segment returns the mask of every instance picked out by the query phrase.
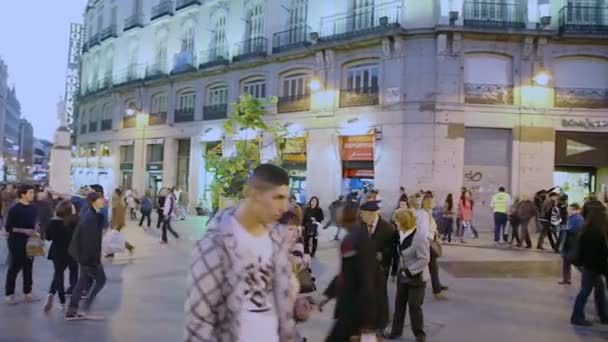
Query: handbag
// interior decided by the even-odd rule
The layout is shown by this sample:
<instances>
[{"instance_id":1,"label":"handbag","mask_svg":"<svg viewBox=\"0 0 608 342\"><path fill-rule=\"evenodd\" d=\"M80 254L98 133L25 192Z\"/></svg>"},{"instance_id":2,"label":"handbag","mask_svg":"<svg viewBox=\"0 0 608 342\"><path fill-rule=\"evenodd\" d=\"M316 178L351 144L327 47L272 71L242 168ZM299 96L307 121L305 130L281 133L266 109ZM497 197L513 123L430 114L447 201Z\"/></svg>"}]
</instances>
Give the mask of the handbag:
<instances>
[{"instance_id":1,"label":"handbag","mask_svg":"<svg viewBox=\"0 0 608 342\"><path fill-rule=\"evenodd\" d=\"M104 236L103 243L102 242L104 254L109 254L120 253L125 252L126 248L125 247L125 239L123 234L117 230L113 229Z\"/></svg>"},{"instance_id":2,"label":"handbag","mask_svg":"<svg viewBox=\"0 0 608 342\"><path fill-rule=\"evenodd\" d=\"M436 234L434 238L430 243L430 252L433 257L437 258L442 256L442 246L440 242L438 241L437 236Z\"/></svg>"},{"instance_id":3,"label":"handbag","mask_svg":"<svg viewBox=\"0 0 608 342\"><path fill-rule=\"evenodd\" d=\"M45 244L38 233L37 233L32 236L28 238L28 240L26 244L26 252L28 257L43 256L46 254L45 251Z\"/></svg>"},{"instance_id":4,"label":"handbag","mask_svg":"<svg viewBox=\"0 0 608 342\"><path fill-rule=\"evenodd\" d=\"M408 277L405 272L406 271L400 271L398 275L398 283L412 288L421 286L423 282L422 275L422 273L417 274L412 277Z\"/></svg>"}]
</instances>

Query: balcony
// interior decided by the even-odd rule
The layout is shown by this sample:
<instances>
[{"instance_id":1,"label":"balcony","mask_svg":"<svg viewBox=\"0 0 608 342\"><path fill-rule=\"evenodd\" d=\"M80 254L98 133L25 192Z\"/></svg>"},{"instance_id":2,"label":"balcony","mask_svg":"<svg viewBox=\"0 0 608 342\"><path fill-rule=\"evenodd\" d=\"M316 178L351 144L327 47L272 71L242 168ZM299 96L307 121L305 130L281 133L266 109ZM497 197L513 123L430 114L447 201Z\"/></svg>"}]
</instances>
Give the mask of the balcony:
<instances>
[{"instance_id":1,"label":"balcony","mask_svg":"<svg viewBox=\"0 0 608 342\"><path fill-rule=\"evenodd\" d=\"M555 88L555 107L580 108L590 108L594 109L599 108L608 108L608 89L596 88Z\"/></svg>"},{"instance_id":2,"label":"balcony","mask_svg":"<svg viewBox=\"0 0 608 342\"><path fill-rule=\"evenodd\" d=\"M295 112L302 111L306 111L310 110L310 97L309 93L304 95L278 97L277 110L280 113Z\"/></svg>"},{"instance_id":3,"label":"balcony","mask_svg":"<svg viewBox=\"0 0 608 342\"><path fill-rule=\"evenodd\" d=\"M113 24L101 31L100 36L100 41L102 42L110 38L115 38L117 37L117 33L116 26L117 25Z\"/></svg>"},{"instance_id":4,"label":"balcony","mask_svg":"<svg viewBox=\"0 0 608 342\"><path fill-rule=\"evenodd\" d=\"M162 0L159 4L152 7L151 12L151 21L161 18L165 16L171 16L174 14L173 5L173 1L171 0Z\"/></svg>"},{"instance_id":5,"label":"balcony","mask_svg":"<svg viewBox=\"0 0 608 342\"><path fill-rule=\"evenodd\" d=\"M340 107L366 106L371 105L378 105L379 101L379 91L378 87L364 87L366 88L346 89L342 89L340 92Z\"/></svg>"},{"instance_id":6,"label":"balcony","mask_svg":"<svg viewBox=\"0 0 608 342\"><path fill-rule=\"evenodd\" d=\"M176 7L176 11L179 11L195 5L199 6L202 5L202 1L200 0L177 0Z\"/></svg>"},{"instance_id":7,"label":"balcony","mask_svg":"<svg viewBox=\"0 0 608 342\"><path fill-rule=\"evenodd\" d=\"M374 33L392 30L400 27L401 2L386 4L359 9L353 12L325 17L321 18L320 40L327 41L347 39Z\"/></svg>"},{"instance_id":8,"label":"balcony","mask_svg":"<svg viewBox=\"0 0 608 342\"><path fill-rule=\"evenodd\" d=\"M259 37L251 39L242 42L235 45L235 54L233 57L233 62L235 62L258 57L265 57L267 54L267 50L268 40L264 37Z\"/></svg>"},{"instance_id":9,"label":"balcony","mask_svg":"<svg viewBox=\"0 0 608 342\"><path fill-rule=\"evenodd\" d=\"M126 18L124 21L124 27L123 31L127 31L136 28L141 28L144 26L143 21L143 15L138 13Z\"/></svg>"},{"instance_id":10,"label":"balcony","mask_svg":"<svg viewBox=\"0 0 608 342\"><path fill-rule=\"evenodd\" d=\"M123 128L131 128L136 127L137 116L135 115L131 115L123 118Z\"/></svg>"},{"instance_id":11,"label":"balcony","mask_svg":"<svg viewBox=\"0 0 608 342\"><path fill-rule=\"evenodd\" d=\"M560 33L599 33L608 34L608 6L599 7L581 6L569 5L562 8L559 12L559 21L558 19Z\"/></svg>"},{"instance_id":12,"label":"balcony","mask_svg":"<svg viewBox=\"0 0 608 342\"><path fill-rule=\"evenodd\" d=\"M157 125L161 125L166 124L167 120L167 113L165 112L160 112L158 113L151 113L149 114L148 125L152 126Z\"/></svg>"},{"instance_id":13,"label":"balcony","mask_svg":"<svg viewBox=\"0 0 608 342\"><path fill-rule=\"evenodd\" d=\"M174 121L175 122L177 123L182 122L190 122L194 121L194 108L186 108L184 109L176 109L174 113L175 114Z\"/></svg>"},{"instance_id":14,"label":"balcony","mask_svg":"<svg viewBox=\"0 0 608 342\"><path fill-rule=\"evenodd\" d=\"M103 119L105 120L101 120L101 124L100 131L107 131L112 129L112 120L110 119Z\"/></svg>"},{"instance_id":15,"label":"balcony","mask_svg":"<svg viewBox=\"0 0 608 342\"><path fill-rule=\"evenodd\" d=\"M89 124L88 131L91 133L96 132L98 127L98 123L96 122L90 122Z\"/></svg>"},{"instance_id":16,"label":"balcony","mask_svg":"<svg viewBox=\"0 0 608 342\"><path fill-rule=\"evenodd\" d=\"M144 67L140 65L133 65L122 72L119 72L116 79L115 85L122 85L142 80L145 73Z\"/></svg>"},{"instance_id":17,"label":"balcony","mask_svg":"<svg viewBox=\"0 0 608 342\"><path fill-rule=\"evenodd\" d=\"M229 55L227 50L224 46L220 48L212 49L201 52L199 56L200 63L199 65L199 69L204 69L222 65L229 65Z\"/></svg>"},{"instance_id":18,"label":"balcony","mask_svg":"<svg viewBox=\"0 0 608 342\"><path fill-rule=\"evenodd\" d=\"M487 2L469 1L464 3L464 26L483 28L525 28L526 24L526 11L524 7L511 3L497 3Z\"/></svg>"},{"instance_id":19,"label":"balcony","mask_svg":"<svg viewBox=\"0 0 608 342\"><path fill-rule=\"evenodd\" d=\"M204 106L203 111L203 120L207 121L214 120L226 119L227 117L227 104L218 104L220 105L216 105Z\"/></svg>"},{"instance_id":20,"label":"balcony","mask_svg":"<svg viewBox=\"0 0 608 342\"><path fill-rule=\"evenodd\" d=\"M196 70L196 64L194 60L194 54L190 51L183 51L174 55L173 69L170 74L179 74L188 72Z\"/></svg>"},{"instance_id":21,"label":"balcony","mask_svg":"<svg viewBox=\"0 0 608 342\"><path fill-rule=\"evenodd\" d=\"M92 35L89 40L88 45L88 49L90 49L95 46L99 44L100 44L100 38L99 33Z\"/></svg>"},{"instance_id":22,"label":"balcony","mask_svg":"<svg viewBox=\"0 0 608 342\"><path fill-rule=\"evenodd\" d=\"M164 65L160 63L156 63L156 64L146 67L146 74L145 79L148 80L153 80L163 78L167 76L168 76L166 69Z\"/></svg>"},{"instance_id":23,"label":"balcony","mask_svg":"<svg viewBox=\"0 0 608 342\"><path fill-rule=\"evenodd\" d=\"M484 84L465 83L465 103L478 104L513 105L513 85Z\"/></svg>"},{"instance_id":24,"label":"balcony","mask_svg":"<svg viewBox=\"0 0 608 342\"><path fill-rule=\"evenodd\" d=\"M308 40L308 35L311 30L309 26L303 26L299 27L295 27L288 30L276 33L273 36L273 44L272 53L278 53L286 51L297 48L310 46L311 44Z\"/></svg>"}]
</instances>

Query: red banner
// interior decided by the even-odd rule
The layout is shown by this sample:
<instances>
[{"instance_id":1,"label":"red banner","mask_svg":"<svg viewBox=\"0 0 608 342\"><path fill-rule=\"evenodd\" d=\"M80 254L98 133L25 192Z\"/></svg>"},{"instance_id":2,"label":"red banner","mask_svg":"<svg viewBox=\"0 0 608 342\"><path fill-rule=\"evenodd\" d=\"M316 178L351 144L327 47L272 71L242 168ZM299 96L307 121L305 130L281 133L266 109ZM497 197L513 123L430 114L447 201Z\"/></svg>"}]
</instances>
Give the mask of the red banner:
<instances>
[{"instance_id":1,"label":"red banner","mask_svg":"<svg viewBox=\"0 0 608 342\"><path fill-rule=\"evenodd\" d=\"M341 157L343 161L374 161L374 135L358 135L356 136L341 136Z\"/></svg>"}]
</instances>

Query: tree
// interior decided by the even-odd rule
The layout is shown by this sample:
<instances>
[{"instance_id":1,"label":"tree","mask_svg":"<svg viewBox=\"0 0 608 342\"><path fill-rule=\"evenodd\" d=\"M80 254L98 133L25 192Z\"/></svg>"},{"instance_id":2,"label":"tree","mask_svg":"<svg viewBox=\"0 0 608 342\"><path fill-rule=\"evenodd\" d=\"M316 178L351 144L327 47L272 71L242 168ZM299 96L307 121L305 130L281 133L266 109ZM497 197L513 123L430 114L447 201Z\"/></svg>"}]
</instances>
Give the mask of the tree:
<instances>
[{"instance_id":1,"label":"tree","mask_svg":"<svg viewBox=\"0 0 608 342\"><path fill-rule=\"evenodd\" d=\"M270 134L273 138L278 150L279 143L285 135L285 129L277 122L267 122L264 117L266 113L266 106L270 103L277 100L273 98L269 101L258 99L247 93L241 96L238 101L234 104L232 113L224 123L224 129L227 137L233 140L235 148L235 154L225 157L220 154L206 154L206 171L215 174L211 185L212 205L214 209L219 207L221 197L234 198L241 198L250 172L260 164L261 136L264 132ZM239 131L244 131L246 135L242 140L235 139Z\"/></svg>"}]
</instances>

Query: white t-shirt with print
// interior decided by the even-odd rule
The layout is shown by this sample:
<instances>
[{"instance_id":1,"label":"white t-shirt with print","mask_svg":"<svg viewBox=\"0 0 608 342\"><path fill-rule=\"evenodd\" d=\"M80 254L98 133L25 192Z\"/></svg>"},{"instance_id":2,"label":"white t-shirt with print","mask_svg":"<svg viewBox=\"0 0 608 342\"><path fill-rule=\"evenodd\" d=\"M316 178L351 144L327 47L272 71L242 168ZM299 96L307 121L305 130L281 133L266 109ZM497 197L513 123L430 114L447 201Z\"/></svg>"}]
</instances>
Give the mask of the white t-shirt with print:
<instances>
[{"instance_id":1,"label":"white t-shirt with print","mask_svg":"<svg viewBox=\"0 0 608 342\"><path fill-rule=\"evenodd\" d=\"M245 275L246 289L243 295L244 300L240 318L239 342L261 341L268 342L279 342L278 327L278 318L275 306L273 289L274 273L272 266L272 241L268 232L259 236L255 236L246 231L244 227L233 217L234 233L236 238L238 251L242 254L244 259L248 260L245 269Z\"/></svg>"}]
</instances>

